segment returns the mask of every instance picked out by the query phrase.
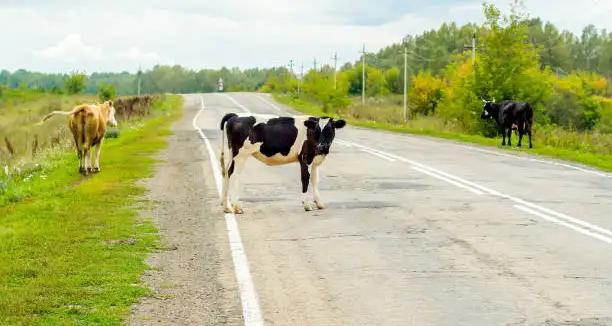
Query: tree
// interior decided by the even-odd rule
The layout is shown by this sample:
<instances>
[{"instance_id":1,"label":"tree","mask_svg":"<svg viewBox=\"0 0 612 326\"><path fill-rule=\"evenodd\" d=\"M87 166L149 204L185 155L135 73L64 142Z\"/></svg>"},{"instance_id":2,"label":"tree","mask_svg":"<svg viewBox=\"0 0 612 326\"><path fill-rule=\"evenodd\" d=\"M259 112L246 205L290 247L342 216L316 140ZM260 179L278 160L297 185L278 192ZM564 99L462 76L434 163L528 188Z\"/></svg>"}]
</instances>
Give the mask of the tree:
<instances>
[{"instance_id":1,"label":"tree","mask_svg":"<svg viewBox=\"0 0 612 326\"><path fill-rule=\"evenodd\" d=\"M412 81L409 95L411 106L411 112L427 115L431 113L435 113L436 108L442 97L443 80L435 77L430 72L424 71L426 72L421 71L416 75L412 76Z\"/></svg>"},{"instance_id":2,"label":"tree","mask_svg":"<svg viewBox=\"0 0 612 326\"><path fill-rule=\"evenodd\" d=\"M106 83L100 83L98 86L98 96L101 102L104 102L108 100L113 100L116 96L116 90L114 85Z\"/></svg>"},{"instance_id":3,"label":"tree","mask_svg":"<svg viewBox=\"0 0 612 326\"><path fill-rule=\"evenodd\" d=\"M68 94L77 94L82 92L86 88L87 82L87 77L84 73L72 72L64 82L64 88Z\"/></svg>"}]
</instances>

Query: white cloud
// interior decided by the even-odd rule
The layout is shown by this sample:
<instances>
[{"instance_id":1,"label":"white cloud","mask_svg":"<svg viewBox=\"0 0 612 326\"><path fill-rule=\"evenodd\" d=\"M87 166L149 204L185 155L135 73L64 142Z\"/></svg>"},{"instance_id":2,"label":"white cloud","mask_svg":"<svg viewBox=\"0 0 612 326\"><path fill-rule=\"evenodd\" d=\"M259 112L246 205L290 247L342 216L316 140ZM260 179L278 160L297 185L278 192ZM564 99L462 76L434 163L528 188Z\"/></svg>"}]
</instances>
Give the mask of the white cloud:
<instances>
[{"instance_id":1,"label":"white cloud","mask_svg":"<svg viewBox=\"0 0 612 326\"><path fill-rule=\"evenodd\" d=\"M155 52L150 52L142 51L138 46L133 46L126 51L120 52L118 55L119 58L126 59L136 62L146 63L147 64L156 63L160 61L160 55Z\"/></svg>"},{"instance_id":2,"label":"white cloud","mask_svg":"<svg viewBox=\"0 0 612 326\"><path fill-rule=\"evenodd\" d=\"M397 41L407 34L417 34L429 29L437 28L442 22L455 21L460 24L483 21L481 0L406 1L402 0L292 0L236 0L214 1L186 0L170 2L166 0L123 0L91 1L63 0L53 1L29 0L7 4L0 0L0 20L3 25L20 33L0 33L0 44L10 45L10 51L0 51L0 68L15 70L21 68L52 72L78 70L95 71L136 71L140 65L146 69L157 63L177 63L193 68L217 68L223 66L237 66L244 67L285 65L292 59L311 68L314 57L320 62L329 63L332 52L337 51L341 63L358 59L363 42L370 52ZM573 0L558 0L553 7L547 1L526 0L526 6L532 17L537 17L554 22L559 28L578 33L589 22L612 31L612 0L583 0L579 5ZM491 0L506 11L510 0Z\"/></svg>"},{"instance_id":3,"label":"white cloud","mask_svg":"<svg viewBox=\"0 0 612 326\"><path fill-rule=\"evenodd\" d=\"M88 45L83 42L79 34L69 34L55 45L36 51L36 54L42 57L53 59L57 59L71 62L75 62L81 60L100 60L102 52L100 48Z\"/></svg>"}]
</instances>

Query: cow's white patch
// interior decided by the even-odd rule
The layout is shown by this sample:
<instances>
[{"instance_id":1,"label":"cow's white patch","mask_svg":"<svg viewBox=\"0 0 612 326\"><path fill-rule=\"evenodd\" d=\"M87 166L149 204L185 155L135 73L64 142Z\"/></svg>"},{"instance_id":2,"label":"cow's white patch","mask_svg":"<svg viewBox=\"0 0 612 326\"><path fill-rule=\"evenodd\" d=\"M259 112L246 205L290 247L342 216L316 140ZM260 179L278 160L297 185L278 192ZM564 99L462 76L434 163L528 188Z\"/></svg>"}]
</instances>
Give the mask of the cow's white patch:
<instances>
[{"instance_id":1,"label":"cow's white patch","mask_svg":"<svg viewBox=\"0 0 612 326\"><path fill-rule=\"evenodd\" d=\"M489 112L485 110L484 112L484 116L487 117L489 116Z\"/></svg>"},{"instance_id":2,"label":"cow's white patch","mask_svg":"<svg viewBox=\"0 0 612 326\"><path fill-rule=\"evenodd\" d=\"M326 156L324 155L316 155L313 160L313 165L318 165L316 166L321 165L324 160Z\"/></svg>"},{"instance_id":3,"label":"cow's white patch","mask_svg":"<svg viewBox=\"0 0 612 326\"><path fill-rule=\"evenodd\" d=\"M325 118L320 118L319 121L319 126L322 131L327 124L328 124L330 119L329 118L323 119Z\"/></svg>"}]
</instances>

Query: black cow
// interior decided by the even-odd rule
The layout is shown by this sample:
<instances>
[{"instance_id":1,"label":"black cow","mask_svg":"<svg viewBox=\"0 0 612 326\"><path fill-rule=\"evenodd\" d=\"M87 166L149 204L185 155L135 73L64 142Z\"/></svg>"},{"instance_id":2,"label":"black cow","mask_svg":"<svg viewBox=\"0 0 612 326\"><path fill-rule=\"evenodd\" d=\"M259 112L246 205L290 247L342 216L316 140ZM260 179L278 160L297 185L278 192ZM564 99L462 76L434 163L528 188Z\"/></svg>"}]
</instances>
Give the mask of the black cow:
<instances>
[{"instance_id":1,"label":"black cow","mask_svg":"<svg viewBox=\"0 0 612 326\"><path fill-rule=\"evenodd\" d=\"M238 200L236 180L243 169L246 159L252 156L268 165L278 165L299 162L301 169L302 193L302 203L305 210L309 212L312 208L306 197L309 183L312 182L313 195L316 206L321 210L325 207L320 198L318 188L318 168L328 154L335 135L335 130L345 127L345 120L337 120L327 117L309 117L305 116L287 117L281 117L266 115L229 113L222 118L220 127L222 132L220 160L223 177L222 203L225 212L241 214L243 211ZM224 137L227 133L227 143L231 156L230 167L226 167L224 160L225 144Z\"/></svg>"},{"instance_id":2,"label":"black cow","mask_svg":"<svg viewBox=\"0 0 612 326\"><path fill-rule=\"evenodd\" d=\"M516 127L519 135L518 147L521 147L522 138L525 133L529 136L529 148L532 148L532 135L531 128L533 124L533 108L529 103L523 102L504 101L499 103L488 101L483 101L484 103L483 111L481 115L481 119L494 119L501 129L503 138L502 142L502 146L506 145L505 137L507 133L508 141L508 146L511 146L511 135L513 127Z\"/></svg>"}]
</instances>

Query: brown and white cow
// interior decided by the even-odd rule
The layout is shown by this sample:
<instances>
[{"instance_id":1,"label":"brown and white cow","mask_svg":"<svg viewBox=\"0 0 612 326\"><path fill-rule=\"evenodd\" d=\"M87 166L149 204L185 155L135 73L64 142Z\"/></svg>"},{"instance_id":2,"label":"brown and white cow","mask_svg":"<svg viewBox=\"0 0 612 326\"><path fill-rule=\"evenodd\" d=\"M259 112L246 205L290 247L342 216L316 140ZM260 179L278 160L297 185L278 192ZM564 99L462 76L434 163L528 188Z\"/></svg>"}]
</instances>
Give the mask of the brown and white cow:
<instances>
[{"instance_id":1,"label":"brown and white cow","mask_svg":"<svg viewBox=\"0 0 612 326\"><path fill-rule=\"evenodd\" d=\"M244 166L246 160L252 156L264 163L271 166L299 162L301 169L302 193L302 206L307 211L313 210L307 198L309 180L312 184L314 202L319 209L325 208L319 194L318 185L318 171L319 167L329 153L335 134L335 130L345 127L345 120L337 120L327 117L311 117L307 116L281 117L266 115L229 113L222 118L220 127L222 132L220 160L223 177L222 203L225 212L241 214L243 211L239 203L237 187L237 179ZM228 138L227 145L231 155L231 160L227 168L224 159L225 146L224 135Z\"/></svg>"},{"instance_id":2,"label":"brown and white cow","mask_svg":"<svg viewBox=\"0 0 612 326\"><path fill-rule=\"evenodd\" d=\"M85 175L91 172L100 172L100 153L106 130L108 124L112 126L116 126L117 122L115 118L115 109L112 101L107 101L101 104L86 104L80 105L69 111L54 111L45 116L42 121L45 121L54 115L60 115L69 116L69 120L68 125L74 138L78 159L79 157L79 171ZM91 148L96 145L96 153L95 162L93 168L91 167L92 153Z\"/></svg>"}]
</instances>

